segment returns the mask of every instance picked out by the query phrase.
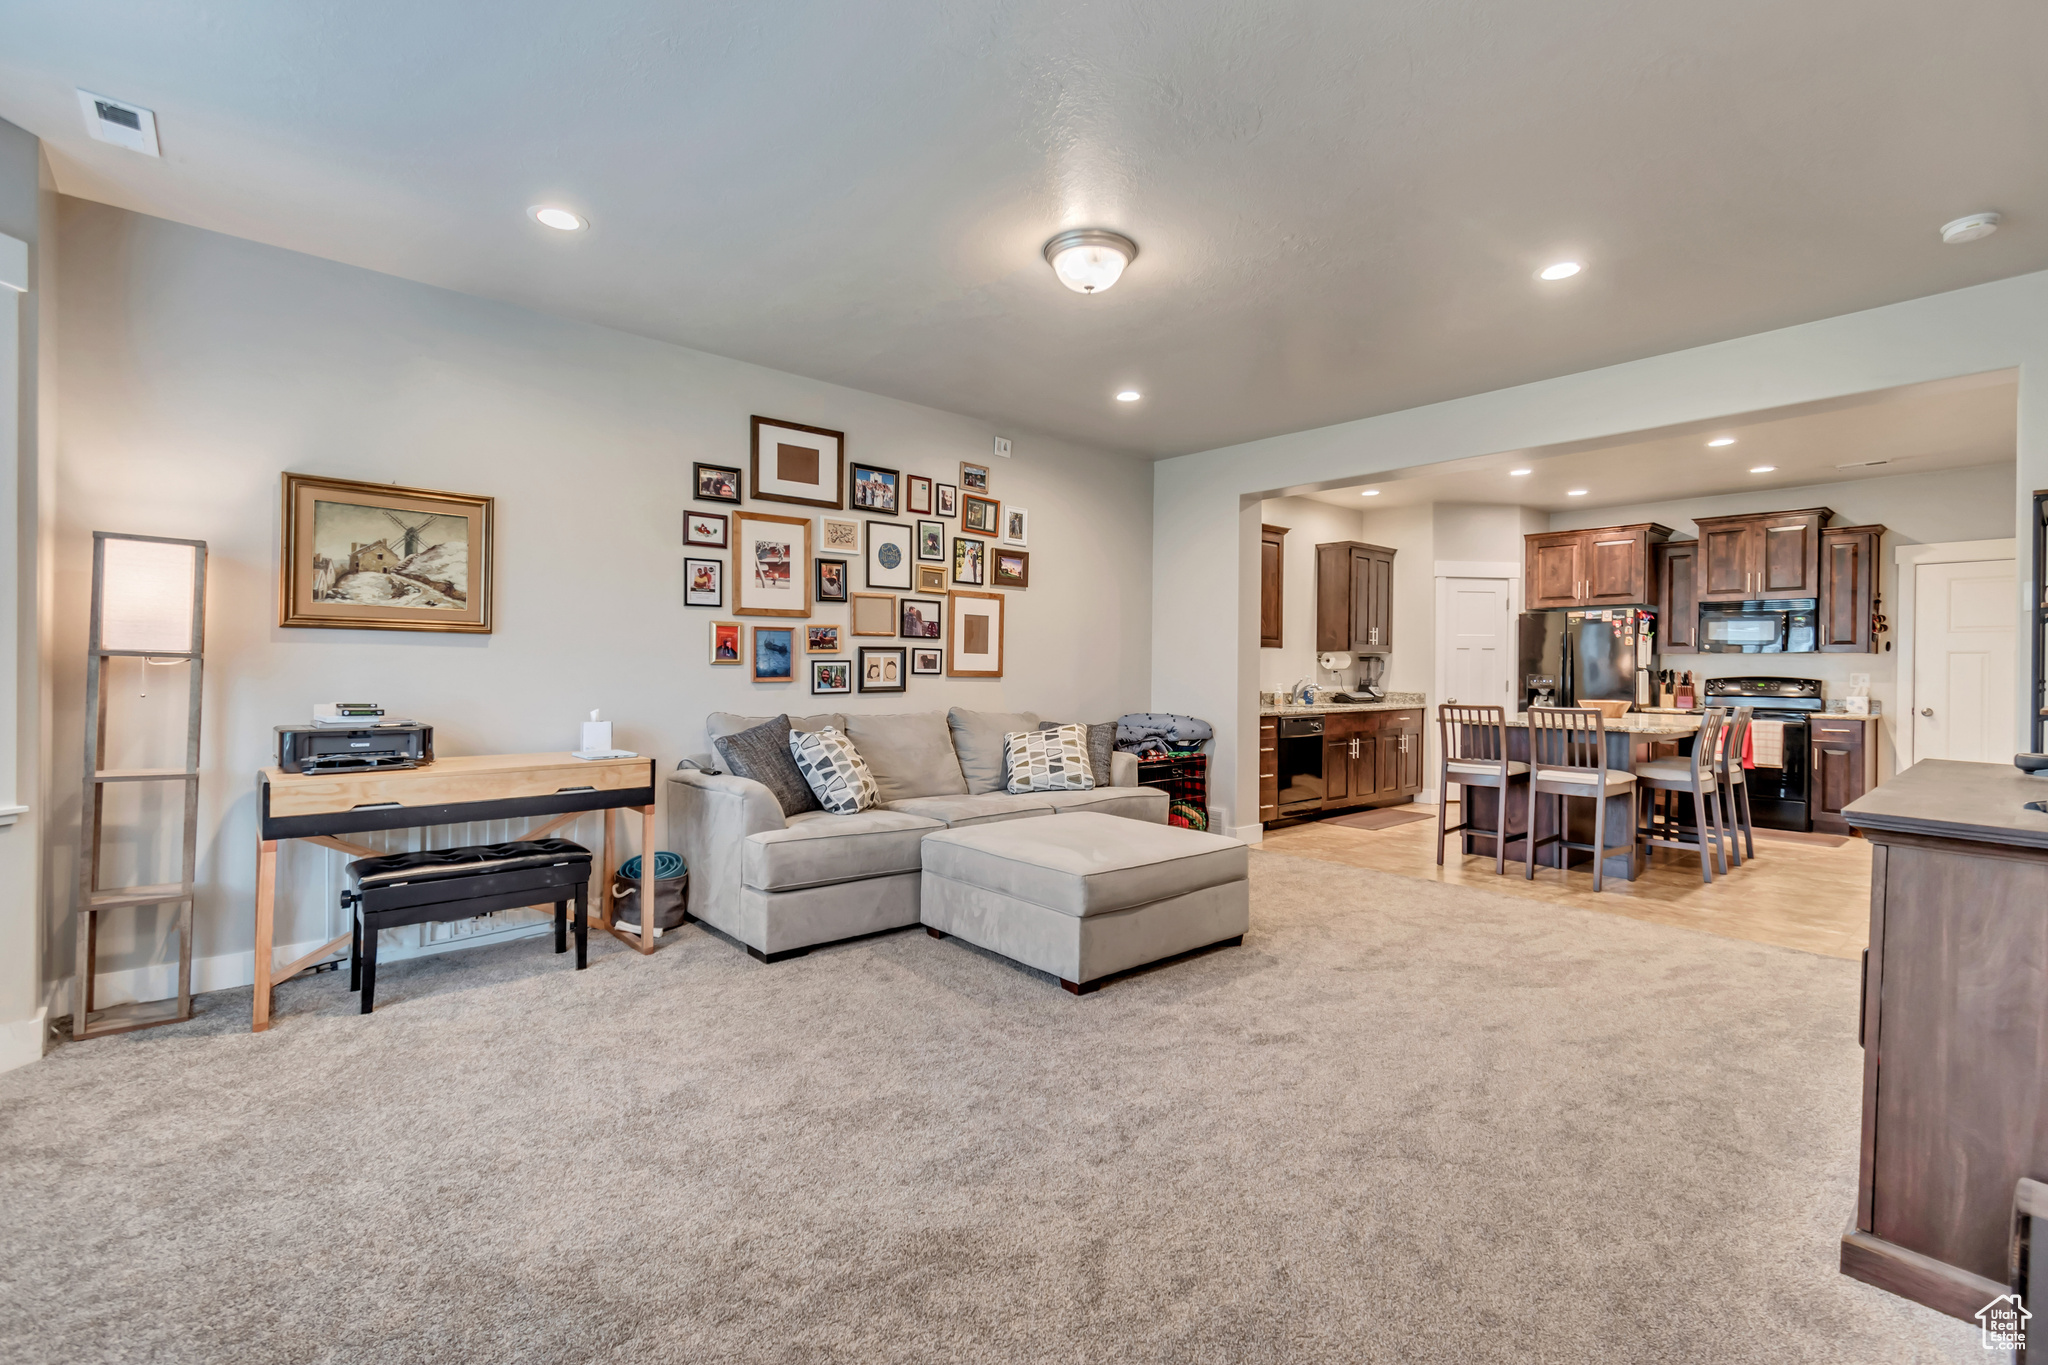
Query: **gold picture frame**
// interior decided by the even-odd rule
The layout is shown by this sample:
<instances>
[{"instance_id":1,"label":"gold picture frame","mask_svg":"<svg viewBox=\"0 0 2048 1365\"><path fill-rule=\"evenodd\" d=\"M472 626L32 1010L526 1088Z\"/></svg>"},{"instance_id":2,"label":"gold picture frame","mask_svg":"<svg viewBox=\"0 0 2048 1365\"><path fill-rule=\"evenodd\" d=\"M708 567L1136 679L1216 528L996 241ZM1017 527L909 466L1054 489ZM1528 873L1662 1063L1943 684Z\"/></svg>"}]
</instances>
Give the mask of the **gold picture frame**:
<instances>
[{"instance_id":1,"label":"gold picture frame","mask_svg":"<svg viewBox=\"0 0 2048 1365\"><path fill-rule=\"evenodd\" d=\"M732 615L797 618L810 616L813 607L811 564L811 519L744 510L732 513L731 594Z\"/></svg>"},{"instance_id":2,"label":"gold picture frame","mask_svg":"<svg viewBox=\"0 0 2048 1365\"><path fill-rule=\"evenodd\" d=\"M1003 594L956 590L948 594L946 634L947 676L1001 678L1004 671L1005 598Z\"/></svg>"},{"instance_id":3,"label":"gold picture frame","mask_svg":"<svg viewBox=\"0 0 2048 1365\"><path fill-rule=\"evenodd\" d=\"M853 636L896 636L898 628L896 598L893 594L856 592L851 594L849 634Z\"/></svg>"},{"instance_id":4,"label":"gold picture frame","mask_svg":"<svg viewBox=\"0 0 2048 1365\"><path fill-rule=\"evenodd\" d=\"M282 477L283 516L279 570L279 626L478 633L492 632L494 532L494 498L286 472Z\"/></svg>"}]
</instances>

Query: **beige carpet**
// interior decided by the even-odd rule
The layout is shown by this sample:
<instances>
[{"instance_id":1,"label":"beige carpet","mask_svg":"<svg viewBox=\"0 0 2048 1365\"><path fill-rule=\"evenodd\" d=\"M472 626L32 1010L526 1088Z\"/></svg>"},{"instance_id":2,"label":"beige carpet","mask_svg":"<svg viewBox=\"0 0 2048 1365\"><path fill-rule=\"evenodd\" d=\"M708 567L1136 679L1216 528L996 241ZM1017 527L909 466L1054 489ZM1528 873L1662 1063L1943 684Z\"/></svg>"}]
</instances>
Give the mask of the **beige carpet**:
<instances>
[{"instance_id":1,"label":"beige carpet","mask_svg":"<svg viewBox=\"0 0 2048 1365\"><path fill-rule=\"evenodd\" d=\"M1219 951L1073 999L1043 978L913 930L766 967L693 926L648 960L607 944L580 976L537 940L392 966L367 1020L334 974L288 984L271 1034L247 1034L247 991L212 996L191 1024L74 1046L0 1080L0 1360L47 1362L1127 1362L1983 1361L1969 1328L1838 1276L1835 1243L1851 1205L1857 1129L1856 965L1632 920L1260 853L1252 934L1241 949Z\"/></svg>"}]
</instances>

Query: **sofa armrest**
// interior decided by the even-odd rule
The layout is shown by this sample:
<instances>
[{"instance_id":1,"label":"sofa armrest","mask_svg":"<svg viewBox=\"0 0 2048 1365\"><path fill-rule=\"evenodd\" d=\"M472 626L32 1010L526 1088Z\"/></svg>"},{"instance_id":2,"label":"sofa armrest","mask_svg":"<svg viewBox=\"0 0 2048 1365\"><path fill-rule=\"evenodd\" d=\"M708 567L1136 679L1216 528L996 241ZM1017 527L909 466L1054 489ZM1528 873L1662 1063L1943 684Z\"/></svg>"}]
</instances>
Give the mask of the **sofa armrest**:
<instances>
[{"instance_id":1,"label":"sofa armrest","mask_svg":"<svg viewBox=\"0 0 2048 1365\"><path fill-rule=\"evenodd\" d=\"M1114 751L1111 756L1111 785L1117 787L1135 787L1139 785L1139 761L1136 755L1125 751Z\"/></svg>"},{"instance_id":2,"label":"sofa armrest","mask_svg":"<svg viewBox=\"0 0 2048 1365\"><path fill-rule=\"evenodd\" d=\"M787 827L777 799L763 783L733 775L681 770L668 775L668 833L670 847L684 858L690 874L688 912L732 934L739 924L744 848L749 835Z\"/></svg>"}]
</instances>

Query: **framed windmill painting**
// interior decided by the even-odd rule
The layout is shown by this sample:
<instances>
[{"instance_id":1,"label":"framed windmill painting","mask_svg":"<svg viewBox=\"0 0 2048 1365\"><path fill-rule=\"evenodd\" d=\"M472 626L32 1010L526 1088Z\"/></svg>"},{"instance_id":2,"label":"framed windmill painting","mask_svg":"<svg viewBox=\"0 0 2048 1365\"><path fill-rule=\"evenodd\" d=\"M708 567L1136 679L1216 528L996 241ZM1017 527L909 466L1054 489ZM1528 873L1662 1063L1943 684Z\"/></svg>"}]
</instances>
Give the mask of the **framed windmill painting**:
<instances>
[{"instance_id":1,"label":"framed windmill painting","mask_svg":"<svg viewBox=\"0 0 2048 1365\"><path fill-rule=\"evenodd\" d=\"M492 629L493 498L288 473L283 476L282 553L280 563L280 626L490 633Z\"/></svg>"}]
</instances>

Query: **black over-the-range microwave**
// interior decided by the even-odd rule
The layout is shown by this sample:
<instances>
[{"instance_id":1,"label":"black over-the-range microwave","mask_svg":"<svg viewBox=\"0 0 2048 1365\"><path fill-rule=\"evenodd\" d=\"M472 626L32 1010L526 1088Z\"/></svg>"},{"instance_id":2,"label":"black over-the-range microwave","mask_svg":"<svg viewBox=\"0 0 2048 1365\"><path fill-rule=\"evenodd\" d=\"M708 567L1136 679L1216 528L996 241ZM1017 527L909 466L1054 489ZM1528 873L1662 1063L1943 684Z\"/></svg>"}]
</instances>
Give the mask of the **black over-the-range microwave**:
<instances>
[{"instance_id":1,"label":"black over-the-range microwave","mask_svg":"<svg viewBox=\"0 0 2048 1365\"><path fill-rule=\"evenodd\" d=\"M1698 646L1699 652L1756 653L1798 653L1817 652L1817 599L1805 598L1702 604L1700 610Z\"/></svg>"}]
</instances>

